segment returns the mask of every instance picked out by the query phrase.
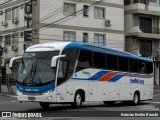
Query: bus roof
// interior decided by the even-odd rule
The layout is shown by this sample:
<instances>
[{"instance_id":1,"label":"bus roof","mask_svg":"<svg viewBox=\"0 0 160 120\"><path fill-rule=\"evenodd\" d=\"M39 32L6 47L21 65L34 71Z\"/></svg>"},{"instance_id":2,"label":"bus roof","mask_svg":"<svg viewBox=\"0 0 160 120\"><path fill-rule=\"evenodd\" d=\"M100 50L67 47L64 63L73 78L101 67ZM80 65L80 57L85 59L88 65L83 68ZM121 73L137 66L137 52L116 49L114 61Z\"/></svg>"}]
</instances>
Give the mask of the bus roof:
<instances>
[{"instance_id":1,"label":"bus roof","mask_svg":"<svg viewBox=\"0 0 160 120\"><path fill-rule=\"evenodd\" d=\"M96 51L109 54L120 56L126 57L134 59L142 60L145 61L152 62L154 61L148 58L138 56L128 52L126 52L112 48L107 47L105 46L101 46L93 44L80 42L73 42L69 44L64 48L74 48L72 47L76 48L74 47L79 48L81 48L93 51Z\"/></svg>"},{"instance_id":2,"label":"bus roof","mask_svg":"<svg viewBox=\"0 0 160 120\"><path fill-rule=\"evenodd\" d=\"M101 46L93 44L80 42L52 42L50 43L46 43L34 45L26 49L26 52L32 52L47 51L52 51L59 50L61 51L66 48L80 48L80 49L82 48L88 50L100 52L114 55L126 57L130 58L137 59L150 62L154 62L151 59L138 56L131 53L126 52L111 48L105 46Z\"/></svg>"}]
</instances>

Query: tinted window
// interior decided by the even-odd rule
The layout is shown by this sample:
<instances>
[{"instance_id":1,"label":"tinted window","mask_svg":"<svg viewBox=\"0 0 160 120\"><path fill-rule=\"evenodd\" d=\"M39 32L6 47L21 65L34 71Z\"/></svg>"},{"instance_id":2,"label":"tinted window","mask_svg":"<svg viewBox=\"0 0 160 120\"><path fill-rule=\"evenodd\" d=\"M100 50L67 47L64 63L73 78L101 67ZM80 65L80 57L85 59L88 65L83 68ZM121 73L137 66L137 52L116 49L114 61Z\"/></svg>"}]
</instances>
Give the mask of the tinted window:
<instances>
[{"instance_id":1,"label":"tinted window","mask_svg":"<svg viewBox=\"0 0 160 120\"><path fill-rule=\"evenodd\" d=\"M146 65L145 61L139 61L139 73L146 73Z\"/></svg>"},{"instance_id":2,"label":"tinted window","mask_svg":"<svg viewBox=\"0 0 160 120\"><path fill-rule=\"evenodd\" d=\"M107 69L110 69L117 70L117 65L118 67L117 62L117 56L111 55L107 55Z\"/></svg>"},{"instance_id":3,"label":"tinted window","mask_svg":"<svg viewBox=\"0 0 160 120\"><path fill-rule=\"evenodd\" d=\"M75 71L79 71L84 69L89 68L93 66L92 63L92 52L90 51L85 50L81 50L80 53L78 62L77 66L77 70Z\"/></svg>"},{"instance_id":4,"label":"tinted window","mask_svg":"<svg viewBox=\"0 0 160 120\"><path fill-rule=\"evenodd\" d=\"M96 52L94 52L93 55L94 67L97 68L106 68L106 65L105 62L106 64L105 59L105 54Z\"/></svg>"},{"instance_id":5,"label":"tinted window","mask_svg":"<svg viewBox=\"0 0 160 120\"><path fill-rule=\"evenodd\" d=\"M118 63L120 72L121 71L128 71L128 58L122 57L118 57Z\"/></svg>"},{"instance_id":6,"label":"tinted window","mask_svg":"<svg viewBox=\"0 0 160 120\"><path fill-rule=\"evenodd\" d=\"M133 59L129 59L129 71L132 72L138 72L138 60Z\"/></svg>"},{"instance_id":7,"label":"tinted window","mask_svg":"<svg viewBox=\"0 0 160 120\"><path fill-rule=\"evenodd\" d=\"M153 63L151 62L146 62L146 66L147 70L146 68L146 73L153 73Z\"/></svg>"},{"instance_id":8,"label":"tinted window","mask_svg":"<svg viewBox=\"0 0 160 120\"><path fill-rule=\"evenodd\" d=\"M66 56L65 58L61 58L60 61L58 76L58 80L57 83L58 85L62 83L71 77L73 73L75 66L76 58L77 60L78 50L75 48L71 48L69 49L64 49L62 53L63 55L67 55Z\"/></svg>"}]
</instances>

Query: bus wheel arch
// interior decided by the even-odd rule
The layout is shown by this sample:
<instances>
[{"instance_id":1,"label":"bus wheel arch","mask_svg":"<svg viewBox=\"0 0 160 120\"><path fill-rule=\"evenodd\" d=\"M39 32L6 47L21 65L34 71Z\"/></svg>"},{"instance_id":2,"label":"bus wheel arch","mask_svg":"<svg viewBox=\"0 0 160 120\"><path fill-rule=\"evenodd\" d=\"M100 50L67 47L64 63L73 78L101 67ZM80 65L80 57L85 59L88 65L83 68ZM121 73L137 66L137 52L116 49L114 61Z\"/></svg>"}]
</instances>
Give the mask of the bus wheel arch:
<instances>
[{"instance_id":1,"label":"bus wheel arch","mask_svg":"<svg viewBox=\"0 0 160 120\"><path fill-rule=\"evenodd\" d=\"M80 89L79 89L77 90L76 91L74 97L74 102L72 103L71 104L73 108L80 108L82 104L83 101L84 103L85 99L85 94L84 90Z\"/></svg>"},{"instance_id":2,"label":"bus wheel arch","mask_svg":"<svg viewBox=\"0 0 160 120\"><path fill-rule=\"evenodd\" d=\"M39 102L40 106L44 109L48 109L50 105L50 103L46 102Z\"/></svg>"},{"instance_id":3,"label":"bus wheel arch","mask_svg":"<svg viewBox=\"0 0 160 120\"><path fill-rule=\"evenodd\" d=\"M136 90L134 93L133 98L133 102L132 100L133 105L138 105L140 101L140 91Z\"/></svg>"}]
</instances>

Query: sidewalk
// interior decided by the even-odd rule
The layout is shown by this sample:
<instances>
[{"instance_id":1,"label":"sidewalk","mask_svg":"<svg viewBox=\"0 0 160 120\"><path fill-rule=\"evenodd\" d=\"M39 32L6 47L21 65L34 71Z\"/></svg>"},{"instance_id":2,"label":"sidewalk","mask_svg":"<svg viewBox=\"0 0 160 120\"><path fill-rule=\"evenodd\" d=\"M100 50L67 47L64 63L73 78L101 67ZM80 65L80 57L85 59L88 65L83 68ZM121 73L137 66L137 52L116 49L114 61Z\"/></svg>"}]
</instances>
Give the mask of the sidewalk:
<instances>
[{"instance_id":1,"label":"sidewalk","mask_svg":"<svg viewBox=\"0 0 160 120\"><path fill-rule=\"evenodd\" d=\"M7 85L1 85L1 91L0 95L2 96L6 96L11 97L16 95L16 87L17 86L13 85L11 87L13 91L13 95L10 95L8 90Z\"/></svg>"}]
</instances>

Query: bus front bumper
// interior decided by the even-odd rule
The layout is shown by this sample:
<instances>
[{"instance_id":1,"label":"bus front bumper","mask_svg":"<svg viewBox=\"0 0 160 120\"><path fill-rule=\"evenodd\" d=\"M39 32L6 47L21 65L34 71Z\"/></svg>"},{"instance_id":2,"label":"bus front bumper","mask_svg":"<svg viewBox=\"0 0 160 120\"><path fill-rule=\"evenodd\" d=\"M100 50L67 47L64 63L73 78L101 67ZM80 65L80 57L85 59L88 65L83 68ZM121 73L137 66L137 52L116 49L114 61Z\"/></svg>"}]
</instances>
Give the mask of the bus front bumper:
<instances>
[{"instance_id":1,"label":"bus front bumper","mask_svg":"<svg viewBox=\"0 0 160 120\"><path fill-rule=\"evenodd\" d=\"M53 94L49 93L51 94L47 93L49 94L45 93L47 94L37 95L25 95L19 91L17 91L17 100L20 101L24 102L22 101L27 102L56 102L56 99Z\"/></svg>"}]
</instances>

